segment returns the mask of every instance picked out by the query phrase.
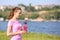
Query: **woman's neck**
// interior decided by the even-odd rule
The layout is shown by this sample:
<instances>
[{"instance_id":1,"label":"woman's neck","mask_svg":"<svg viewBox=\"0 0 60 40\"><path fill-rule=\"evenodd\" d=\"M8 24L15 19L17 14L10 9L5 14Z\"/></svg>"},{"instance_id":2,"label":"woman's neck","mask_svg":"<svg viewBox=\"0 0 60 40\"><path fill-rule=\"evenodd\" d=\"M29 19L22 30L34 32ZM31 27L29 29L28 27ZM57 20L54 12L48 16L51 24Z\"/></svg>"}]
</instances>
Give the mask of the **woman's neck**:
<instances>
[{"instance_id":1,"label":"woman's neck","mask_svg":"<svg viewBox=\"0 0 60 40\"><path fill-rule=\"evenodd\" d=\"M13 17L12 20L17 21L15 20L19 20L15 17Z\"/></svg>"}]
</instances>

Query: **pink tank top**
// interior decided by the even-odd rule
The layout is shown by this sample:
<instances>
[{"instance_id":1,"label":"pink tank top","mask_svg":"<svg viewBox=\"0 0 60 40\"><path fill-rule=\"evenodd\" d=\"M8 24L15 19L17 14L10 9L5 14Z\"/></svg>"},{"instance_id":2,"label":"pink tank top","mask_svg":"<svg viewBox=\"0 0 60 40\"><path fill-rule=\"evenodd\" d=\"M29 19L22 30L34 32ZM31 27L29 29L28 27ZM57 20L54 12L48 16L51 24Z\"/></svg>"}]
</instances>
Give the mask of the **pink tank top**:
<instances>
[{"instance_id":1,"label":"pink tank top","mask_svg":"<svg viewBox=\"0 0 60 40\"><path fill-rule=\"evenodd\" d=\"M21 26L20 21L16 20L18 21L10 20L9 19L8 26L8 27L12 27L12 32L14 32L21 31L22 25ZM15 35L11 37L11 40L22 40L22 36L19 34L17 35Z\"/></svg>"}]
</instances>

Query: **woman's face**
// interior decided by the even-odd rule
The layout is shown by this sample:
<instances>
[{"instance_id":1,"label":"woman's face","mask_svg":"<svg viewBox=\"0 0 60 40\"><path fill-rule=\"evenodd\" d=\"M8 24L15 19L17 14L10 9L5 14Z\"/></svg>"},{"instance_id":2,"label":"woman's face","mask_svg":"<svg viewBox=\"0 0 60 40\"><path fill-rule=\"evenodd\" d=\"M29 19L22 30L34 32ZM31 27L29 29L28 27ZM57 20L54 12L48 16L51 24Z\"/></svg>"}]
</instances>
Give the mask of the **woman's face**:
<instances>
[{"instance_id":1,"label":"woman's face","mask_svg":"<svg viewBox=\"0 0 60 40\"><path fill-rule=\"evenodd\" d=\"M18 18L20 17L18 16L20 16L22 11L20 10L16 10L18 11L14 12L15 17Z\"/></svg>"}]
</instances>

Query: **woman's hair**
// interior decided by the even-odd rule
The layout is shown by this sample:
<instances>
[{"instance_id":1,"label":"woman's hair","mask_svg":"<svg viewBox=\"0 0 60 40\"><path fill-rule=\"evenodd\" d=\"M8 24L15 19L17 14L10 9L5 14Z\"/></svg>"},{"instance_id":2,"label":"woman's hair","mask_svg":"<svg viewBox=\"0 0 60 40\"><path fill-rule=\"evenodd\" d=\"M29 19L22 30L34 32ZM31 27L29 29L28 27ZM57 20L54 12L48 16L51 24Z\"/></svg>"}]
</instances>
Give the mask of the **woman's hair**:
<instances>
[{"instance_id":1,"label":"woman's hair","mask_svg":"<svg viewBox=\"0 0 60 40\"><path fill-rule=\"evenodd\" d=\"M8 17L8 21L9 20L14 16L14 12L18 11L16 10L20 10L22 9L18 7L14 7L11 11Z\"/></svg>"}]
</instances>

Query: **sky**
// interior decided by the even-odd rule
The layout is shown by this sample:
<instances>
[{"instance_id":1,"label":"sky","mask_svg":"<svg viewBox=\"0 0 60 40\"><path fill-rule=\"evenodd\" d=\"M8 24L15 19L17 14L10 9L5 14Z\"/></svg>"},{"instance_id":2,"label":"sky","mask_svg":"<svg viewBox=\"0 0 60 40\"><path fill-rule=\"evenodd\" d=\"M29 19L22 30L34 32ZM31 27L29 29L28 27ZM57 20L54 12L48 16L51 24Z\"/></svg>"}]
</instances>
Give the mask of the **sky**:
<instances>
[{"instance_id":1,"label":"sky","mask_svg":"<svg viewBox=\"0 0 60 40\"><path fill-rule=\"evenodd\" d=\"M33 5L43 4L41 5L51 4L60 5L60 0L0 0L0 6L3 5L12 5L17 6L19 4L29 5L31 3Z\"/></svg>"}]
</instances>

